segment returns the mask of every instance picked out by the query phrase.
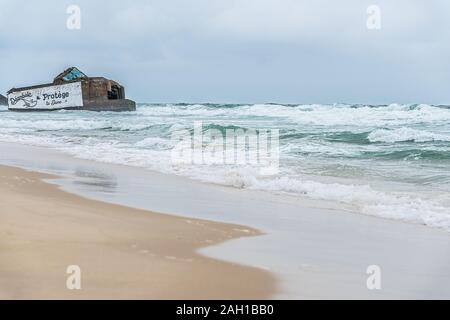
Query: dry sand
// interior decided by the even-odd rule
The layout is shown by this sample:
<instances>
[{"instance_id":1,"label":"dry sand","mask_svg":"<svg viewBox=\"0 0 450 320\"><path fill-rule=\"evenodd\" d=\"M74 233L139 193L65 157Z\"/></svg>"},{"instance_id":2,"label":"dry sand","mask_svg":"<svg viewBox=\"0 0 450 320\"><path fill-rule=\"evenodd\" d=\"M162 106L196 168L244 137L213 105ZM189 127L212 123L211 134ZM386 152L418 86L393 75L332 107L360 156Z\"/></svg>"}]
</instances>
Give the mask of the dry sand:
<instances>
[{"instance_id":1,"label":"dry sand","mask_svg":"<svg viewBox=\"0 0 450 320\"><path fill-rule=\"evenodd\" d=\"M258 235L259 231L241 226L179 217L134 209L87 199L62 191L57 186L41 181L51 176L10 167L0 166L0 299L179 299L269 299L275 290L275 280L272 274L262 270L220 261L197 254L197 249L235 238ZM68 290L66 286L67 277L66 270L69 265L79 265L82 271L81 290Z\"/></svg>"}]
</instances>

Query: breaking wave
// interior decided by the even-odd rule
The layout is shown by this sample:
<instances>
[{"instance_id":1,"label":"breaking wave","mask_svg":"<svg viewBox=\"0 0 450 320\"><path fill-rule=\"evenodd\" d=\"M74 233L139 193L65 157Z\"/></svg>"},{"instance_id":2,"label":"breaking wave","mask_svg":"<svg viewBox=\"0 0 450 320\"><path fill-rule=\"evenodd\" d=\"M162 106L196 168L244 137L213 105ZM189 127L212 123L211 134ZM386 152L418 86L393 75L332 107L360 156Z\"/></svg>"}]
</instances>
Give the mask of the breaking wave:
<instances>
[{"instance_id":1,"label":"breaking wave","mask_svg":"<svg viewBox=\"0 0 450 320\"><path fill-rule=\"evenodd\" d=\"M406 127L402 127L402 128L390 130L384 129L379 129L374 131L370 133L368 137L371 142L384 142L388 143L403 142L422 142L439 141L450 142L450 135L440 134L422 130L418 130Z\"/></svg>"},{"instance_id":2,"label":"breaking wave","mask_svg":"<svg viewBox=\"0 0 450 320\"><path fill-rule=\"evenodd\" d=\"M450 230L450 108L445 106L434 106L422 104L376 106L338 104L330 105L234 104L140 104L135 112L116 113L108 112L96 113L73 111L62 111L50 113L12 113L0 108L0 140L53 148L80 158L110 163L138 166L165 173L181 175L200 180L234 187L289 194L321 200L339 202L356 208L361 213L387 218L407 221ZM223 133L227 130L280 129L280 172L273 176L261 176L258 169L249 165L183 165L171 163L171 151L175 144L171 139L172 132L185 129L192 132L195 121L202 121L204 131L213 129Z\"/></svg>"}]
</instances>

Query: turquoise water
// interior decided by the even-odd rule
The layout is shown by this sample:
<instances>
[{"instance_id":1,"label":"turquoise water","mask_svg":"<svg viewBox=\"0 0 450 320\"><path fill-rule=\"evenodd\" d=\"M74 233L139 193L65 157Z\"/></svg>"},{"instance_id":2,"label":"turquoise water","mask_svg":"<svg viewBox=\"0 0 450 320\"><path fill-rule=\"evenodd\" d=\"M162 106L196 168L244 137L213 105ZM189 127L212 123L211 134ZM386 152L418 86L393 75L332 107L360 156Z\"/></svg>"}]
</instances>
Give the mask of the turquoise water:
<instances>
[{"instance_id":1,"label":"turquoise water","mask_svg":"<svg viewBox=\"0 0 450 320\"><path fill-rule=\"evenodd\" d=\"M414 222L450 230L450 108L446 106L406 105L371 106L367 105L291 105L269 104L239 105L201 104L139 104L136 112L123 113L64 111L49 113L12 113L4 109L0 111L0 140L48 147L60 150L80 158L141 167L166 173L186 176L199 180L241 188L258 189L276 193L285 193L322 200L341 202L352 206L360 213ZM253 164L174 164L171 157L175 142L171 138L173 133L182 130L192 132L196 121L202 121L203 130L215 129L225 133L226 129L255 129L261 131L272 129L279 129L280 162L278 175L263 176Z\"/></svg>"}]
</instances>

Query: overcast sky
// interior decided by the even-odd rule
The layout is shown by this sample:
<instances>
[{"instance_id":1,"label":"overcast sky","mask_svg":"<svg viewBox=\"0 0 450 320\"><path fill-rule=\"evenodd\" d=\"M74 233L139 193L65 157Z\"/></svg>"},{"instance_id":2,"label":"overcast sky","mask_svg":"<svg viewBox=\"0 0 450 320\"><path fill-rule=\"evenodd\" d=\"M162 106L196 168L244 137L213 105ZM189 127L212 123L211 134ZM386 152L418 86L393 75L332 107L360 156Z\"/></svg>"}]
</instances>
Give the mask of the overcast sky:
<instances>
[{"instance_id":1,"label":"overcast sky","mask_svg":"<svg viewBox=\"0 0 450 320\"><path fill-rule=\"evenodd\" d=\"M355 0L247 0L76 1L40 1L0 0L0 92L4 93L12 87L48 82L61 71L70 66L77 66L88 75L109 77L123 83L127 90L127 96L140 102L228 102L333 103L338 102L361 103L421 103L450 104L450 0L381 0L377 1ZM81 10L81 30L67 30L67 6L77 3ZM366 25L368 17L366 10L373 3L381 8L381 30L369 30Z\"/></svg>"}]
</instances>

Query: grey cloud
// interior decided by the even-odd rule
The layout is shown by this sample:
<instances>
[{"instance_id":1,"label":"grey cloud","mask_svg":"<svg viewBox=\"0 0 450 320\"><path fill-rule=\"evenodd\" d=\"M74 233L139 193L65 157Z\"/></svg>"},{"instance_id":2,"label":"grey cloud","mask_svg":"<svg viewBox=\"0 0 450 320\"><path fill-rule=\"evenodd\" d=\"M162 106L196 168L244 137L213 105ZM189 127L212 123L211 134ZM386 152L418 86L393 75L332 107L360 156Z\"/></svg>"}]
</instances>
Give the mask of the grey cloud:
<instances>
[{"instance_id":1,"label":"grey cloud","mask_svg":"<svg viewBox=\"0 0 450 320\"><path fill-rule=\"evenodd\" d=\"M133 1L129 3L121 1L42 1L38 2L2 0L0 4L0 58L1 63L0 91L4 92L11 87L49 80L56 73L69 65L77 65L88 74L114 77L127 85L129 95L140 101L167 101L260 102L269 101L303 103L359 102L368 103L411 102L450 103L449 79L450 27L450 3L438 0L425 2L401 0L396 1L334 0L249 0ZM66 30L66 6L74 3L80 4L82 16L82 28L79 32ZM369 32L366 27L366 8L375 2L382 8L382 30Z\"/></svg>"}]
</instances>

